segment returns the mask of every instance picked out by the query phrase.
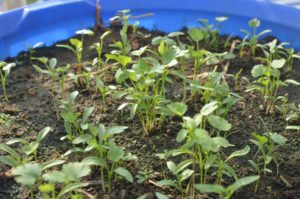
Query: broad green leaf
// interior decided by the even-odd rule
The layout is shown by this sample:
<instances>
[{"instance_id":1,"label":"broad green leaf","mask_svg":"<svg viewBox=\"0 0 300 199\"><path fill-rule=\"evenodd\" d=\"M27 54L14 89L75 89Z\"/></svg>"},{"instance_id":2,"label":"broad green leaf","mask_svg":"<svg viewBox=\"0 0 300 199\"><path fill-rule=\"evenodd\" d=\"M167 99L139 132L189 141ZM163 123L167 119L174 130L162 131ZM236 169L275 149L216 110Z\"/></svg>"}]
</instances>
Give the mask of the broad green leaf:
<instances>
[{"instance_id":1,"label":"broad green leaf","mask_svg":"<svg viewBox=\"0 0 300 199\"><path fill-rule=\"evenodd\" d=\"M125 178L127 181L132 182L133 182L133 177L130 172L126 169L122 167L117 167L119 168L115 169L115 173L116 173L121 176Z\"/></svg>"},{"instance_id":2,"label":"broad green leaf","mask_svg":"<svg viewBox=\"0 0 300 199\"><path fill-rule=\"evenodd\" d=\"M168 161L167 164L168 169L174 174L175 174L176 170L176 166L174 162L170 161Z\"/></svg>"},{"instance_id":3,"label":"broad green leaf","mask_svg":"<svg viewBox=\"0 0 300 199\"><path fill-rule=\"evenodd\" d=\"M74 181L78 180L83 177L89 175L91 171L90 167L82 163L76 162L73 162L63 165L62 171L66 176L66 178L70 181Z\"/></svg>"},{"instance_id":4,"label":"broad green leaf","mask_svg":"<svg viewBox=\"0 0 300 199\"><path fill-rule=\"evenodd\" d=\"M156 195L157 199L169 199L167 195L166 197L166 195L159 192L155 192L155 197Z\"/></svg>"},{"instance_id":5,"label":"broad green leaf","mask_svg":"<svg viewBox=\"0 0 300 199\"><path fill-rule=\"evenodd\" d=\"M89 116L91 115L95 108L93 107L90 107L86 108L83 114L82 120L81 123L86 123Z\"/></svg>"},{"instance_id":6,"label":"broad green leaf","mask_svg":"<svg viewBox=\"0 0 300 199\"><path fill-rule=\"evenodd\" d=\"M195 189L203 193L217 193L221 194L225 192L226 192L226 190L223 186L215 184L214 185L212 184L196 184L195 187Z\"/></svg>"},{"instance_id":7,"label":"broad green leaf","mask_svg":"<svg viewBox=\"0 0 300 199\"><path fill-rule=\"evenodd\" d=\"M63 172L59 171L53 171L43 174L43 176L42 176L45 181L56 184L57 183L62 183L66 182L67 179L66 178L65 174Z\"/></svg>"},{"instance_id":8,"label":"broad green leaf","mask_svg":"<svg viewBox=\"0 0 300 199\"><path fill-rule=\"evenodd\" d=\"M55 58L51 58L49 61L49 66L52 70L53 69L56 67L57 63L57 59Z\"/></svg>"},{"instance_id":9,"label":"broad green leaf","mask_svg":"<svg viewBox=\"0 0 300 199\"><path fill-rule=\"evenodd\" d=\"M208 118L208 122L211 123L209 124L218 130L223 131L229 131L231 129L232 125L226 120L225 119L218 116L212 115L210 115L206 118Z\"/></svg>"},{"instance_id":10,"label":"broad green leaf","mask_svg":"<svg viewBox=\"0 0 300 199\"><path fill-rule=\"evenodd\" d=\"M196 28L190 28L188 31L189 36L191 37L193 41L198 42L203 39L204 36L203 35L202 31L200 29Z\"/></svg>"},{"instance_id":11,"label":"broad green leaf","mask_svg":"<svg viewBox=\"0 0 300 199\"><path fill-rule=\"evenodd\" d=\"M300 84L298 81L292 79L288 79L284 81L286 83L295 85L299 86Z\"/></svg>"},{"instance_id":12,"label":"broad green leaf","mask_svg":"<svg viewBox=\"0 0 300 199\"><path fill-rule=\"evenodd\" d=\"M82 163L89 166L97 166L106 167L107 165L104 159L99 157L94 156L91 156L87 157L80 162Z\"/></svg>"},{"instance_id":13,"label":"broad green leaf","mask_svg":"<svg viewBox=\"0 0 300 199\"><path fill-rule=\"evenodd\" d=\"M85 187L89 185L89 183L77 182L70 184L65 187L61 190L57 196L57 199L59 199L66 194L71 192L71 191L75 190L79 188Z\"/></svg>"},{"instance_id":14,"label":"broad green leaf","mask_svg":"<svg viewBox=\"0 0 300 199\"><path fill-rule=\"evenodd\" d=\"M180 175L180 181L183 181L187 179L192 175L193 175L194 171L190 169L185 169Z\"/></svg>"},{"instance_id":15,"label":"broad green leaf","mask_svg":"<svg viewBox=\"0 0 300 199\"><path fill-rule=\"evenodd\" d=\"M55 185L53 184L40 184L38 188L40 192L45 193L49 193L54 191L55 189Z\"/></svg>"},{"instance_id":16,"label":"broad green leaf","mask_svg":"<svg viewBox=\"0 0 300 199\"><path fill-rule=\"evenodd\" d=\"M94 138L93 137L93 136L89 134L81 134L72 141L72 144L77 145L77 144L86 143Z\"/></svg>"},{"instance_id":17,"label":"broad green leaf","mask_svg":"<svg viewBox=\"0 0 300 199\"><path fill-rule=\"evenodd\" d=\"M217 156L213 154L209 155L209 156L205 163L205 169L209 169L214 163L217 158Z\"/></svg>"},{"instance_id":18,"label":"broad green leaf","mask_svg":"<svg viewBox=\"0 0 300 199\"><path fill-rule=\"evenodd\" d=\"M185 129L181 129L177 135L176 140L178 143L182 142L186 137L188 133L189 132Z\"/></svg>"},{"instance_id":19,"label":"broad green leaf","mask_svg":"<svg viewBox=\"0 0 300 199\"><path fill-rule=\"evenodd\" d=\"M243 148L243 149L235 151L229 155L229 157L224 161L226 162L235 157L238 157L243 156L249 153L250 152L250 148L248 145Z\"/></svg>"},{"instance_id":20,"label":"broad green leaf","mask_svg":"<svg viewBox=\"0 0 300 199\"><path fill-rule=\"evenodd\" d=\"M203 106L200 112L201 115L206 116L210 115L212 113L218 108L218 103L217 101L213 101Z\"/></svg>"},{"instance_id":21,"label":"broad green leaf","mask_svg":"<svg viewBox=\"0 0 300 199\"><path fill-rule=\"evenodd\" d=\"M33 66L38 73L40 73L50 75L51 73L49 71L41 69L41 68L35 65L33 65Z\"/></svg>"},{"instance_id":22,"label":"broad green leaf","mask_svg":"<svg viewBox=\"0 0 300 199\"><path fill-rule=\"evenodd\" d=\"M175 173L173 174L177 174L188 167L189 166L193 164L193 160L191 159L187 159L189 160L186 160L180 163L176 166Z\"/></svg>"},{"instance_id":23,"label":"broad green leaf","mask_svg":"<svg viewBox=\"0 0 300 199\"><path fill-rule=\"evenodd\" d=\"M125 130L129 127L123 126L115 126L107 128L106 133L110 135L120 134L121 133L125 131L123 130Z\"/></svg>"},{"instance_id":24,"label":"broad green leaf","mask_svg":"<svg viewBox=\"0 0 300 199\"><path fill-rule=\"evenodd\" d=\"M186 112L188 109L187 105L185 103L179 102L174 102L172 103L167 105L168 109L174 114L179 116L183 116Z\"/></svg>"},{"instance_id":25,"label":"broad green leaf","mask_svg":"<svg viewBox=\"0 0 300 199\"><path fill-rule=\"evenodd\" d=\"M39 145L40 144L34 141L28 144L29 145L24 145L22 148L25 154L28 156L34 153L37 149Z\"/></svg>"},{"instance_id":26,"label":"broad green leaf","mask_svg":"<svg viewBox=\"0 0 300 199\"><path fill-rule=\"evenodd\" d=\"M250 176L248 177L244 177L240 179L239 179L234 183L227 188L231 190L233 191L231 192L233 192L242 187L250 184L256 181L261 177L259 176Z\"/></svg>"},{"instance_id":27,"label":"broad green leaf","mask_svg":"<svg viewBox=\"0 0 300 199\"><path fill-rule=\"evenodd\" d=\"M254 78L255 78L259 77L263 75L264 75L265 71L266 71L266 67L262 65L256 65L252 68L251 73Z\"/></svg>"},{"instance_id":28,"label":"broad green leaf","mask_svg":"<svg viewBox=\"0 0 300 199\"><path fill-rule=\"evenodd\" d=\"M285 65L286 61L285 59L281 59L277 60L273 60L271 63L271 67L273 68L280 69L281 68Z\"/></svg>"},{"instance_id":29,"label":"broad green leaf","mask_svg":"<svg viewBox=\"0 0 300 199\"><path fill-rule=\"evenodd\" d=\"M115 162L117 162L121 160L122 158L123 156L124 158L124 150L120 147L112 147L108 150L108 154L107 158L112 161Z\"/></svg>"},{"instance_id":30,"label":"broad green leaf","mask_svg":"<svg viewBox=\"0 0 300 199\"><path fill-rule=\"evenodd\" d=\"M17 160L12 157L8 156L0 156L0 162L4 164L8 165L14 168L22 164L21 163L21 162Z\"/></svg>"},{"instance_id":31,"label":"broad green leaf","mask_svg":"<svg viewBox=\"0 0 300 199\"><path fill-rule=\"evenodd\" d=\"M65 162L65 160L49 160L49 161L42 163L41 162L41 166L42 170L45 170L52 167L66 163Z\"/></svg>"},{"instance_id":32,"label":"broad green leaf","mask_svg":"<svg viewBox=\"0 0 300 199\"><path fill-rule=\"evenodd\" d=\"M38 135L36 140L37 140L38 143L40 143L42 139L44 139L47 134L51 131L52 131L52 128L50 127L46 127L40 131Z\"/></svg>"},{"instance_id":33,"label":"broad green leaf","mask_svg":"<svg viewBox=\"0 0 300 199\"><path fill-rule=\"evenodd\" d=\"M176 183L172 180L168 180L167 179L163 180L155 182L156 185L161 186L167 186L176 187Z\"/></svg>"},{"instance_id":34,"label":"broad green leaf","mask_svg":"<svg viewBox=\"0 0 300 199\"><path fill-rule=\"evenodd\" d=\"M277 133L269 133L270 137L272 140L274 142L280 145L284 145L288 140L287 138Z\"/></svg>"},{"instance_id":35,"label":"broad green leaf","mask_svg":"<svg viewBox=\"0 0 300 199\"><path fill-rule=\"evenodd\" d=\"M23 185L33 186L36 182L41 174L42 170L42 169L39 164L35 163L29 163L24 165L16 167L14 171L13 172L14 177L15 175L15 180L19 183Z\"/></svg>"}]
</instances>

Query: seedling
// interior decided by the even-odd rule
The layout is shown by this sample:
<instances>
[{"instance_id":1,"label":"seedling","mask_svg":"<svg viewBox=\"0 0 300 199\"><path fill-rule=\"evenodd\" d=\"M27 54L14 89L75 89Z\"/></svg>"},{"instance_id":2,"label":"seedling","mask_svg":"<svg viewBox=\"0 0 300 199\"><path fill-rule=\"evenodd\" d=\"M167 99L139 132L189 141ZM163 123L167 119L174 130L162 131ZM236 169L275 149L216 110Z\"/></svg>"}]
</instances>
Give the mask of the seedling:
<instances>
[{"instance_id":1,"label":"seedling","mask_svg":"<svg viewBox=\"0 0 300 199\"><path fill-rule=\"evenodd\" d=\"M268 132L263 135L258 135L260 134L254 133L252 134L254 138L255 139L250 139L251 142L255 144L258 148L257 152L253 158L253 160L249 160L250 163L260 176L262 173L266 176L267 172L271 173L272 171L266 167L273 161L276 163L277 169L277 175L278 173L280 164L277 159L275 154L275 150L279 147L285 144L288 140L283 136L279 134L275 133ZM259 181L258 181L255 188L255 191L257 191Z\"/></svg>"},{"instance_id":2,"label":"seedling","mask_svg":"<svg viewBox=\"0 0 300 199\"><path fill-rule=\"evenodd\" d=\"M87 182L81 182L81 179L86 176L87 176L91 173L91 169L90 166L84 163L80 162L70 162L72 163L64 164L61 171L56 171L58 170L48 172L42 175L43 178L47 183L39 185L39 189L43 194L44 198L49 199L59 199L66 195L67 194L72 198L82 198L83 196L77 192L76 193L76 189L82 188L87 186L90 184ZM56 194L56 187L59 185L63 185L63 187L58 194L57 192Z\"/></svg>"},{"instance_id":3,"label":"seedling","mask_svg":"<svg viewBox=\"0 0 300 199\"><path fill-rule=\"evenodd\" d=\"M286 49L286 66L285 70L288 72L291 72L292 70L293 64L295 59L300 59L300 55L299 53L295 53L295 50L292 48L288 49Z\"/></svg>"},{"instance_id":4,"label":"seedling","mask_svg":"<svg viewBox=\"0 0 300 199\"><path fill-rule=\"evenodd\" d=\"M117 89L118 88L112 85L106 86L103 81L102 81L98 78L96 78L96 86L98 90L101 95L102 101L102 111L105 112L107 107L107 102L106 97L111 94L112 94L113 91Z\"/></svg>"},{"instance_id":5,"label":"seedling","mask_svg":"<svg viewBox=\"0 0 300 199\"><path fill-rule=\"evenodd\" d=\"M278 89L282 86L286 86L289 84L300 85L300 83L294 80L290 79L283 81L280 78L280 69L285 65L286 61L287 60L282 59L278 60L274 60L269 64L266 66L262 65L258 65L254 66L251 72L252 76L258 79L255 81L248 87L247 92L252 91L258 91L260 92L263 99L265 112L267 114L274 114L275 103L277 98Z\"/></svg>"},{"instance_id":6,"label":"seedling","mask_svg":"<svg viewBox=\"0 0 300 199\"><path fill-rule=\"evenodd\" d=\"M43 63L46 68L47 69L43 69L36 65L33 65L33 66L38 73L44 74L49 76L51 80L51 91L52 99L55 109L57 118L59 121L59 114L56 101L54 91L55 93L55 82L58 77L58 69L56 68L57 64L57 59L55 58L51 58L49 61L47 57L43 57L41 58L34 58L34 59L39 61L39 62Z\"/></svg>"},{"instance_id":7,"label":"seedling","mask_svg":"<svg viewBox=\"0 0 300 199\"><path fill-rule=\"evenodd\" d=\"M244 177L237 180L232 184L226 188L221 185L213 184L198 184L195 186L196 190L197 190L203 193L215 193L219 194L221 198L228 199L230 199L234 193L235 192L242 187L246 186L255 182L259 180L260 176L247 176L249 177Z\"/></svg>"},{"instance_id":8,"label":"seedling","mask_svg":"<svg viewBox=\"0 0 300 199\"><path fill-rule=\"evenodd\" d=\"M0 62L0 75L1 79L2 91L4 97L6 101L9 101L6 93L6 88L7 80L8 78L12 67L16 66L16 64L14 63L8 63L1 61Z\"/></svg>"},{"instance_id":9,"label":"seedling","mask_svg":"<svg viewBox=\"0 0 300 199\"><path fill-rule=\"evenodd\" d=\"M100 70L102 65L103 65L102 54L102 52L104 44L104 40L107 36L111 34L111 31L105 31L107 32L103 33L99 39L100 42L98 43L94 43L91 47L91 48L96 50L98 55L97 62L98 66L97 70L99 71Z\"/></svg>"},{"instance_id":10,"label":"seedling","mask_svg":"<svg viewBox=\"0 0 300 199\"><path fill-rule=\"evenodd\" d=\"M112 21L118 19L116 20L121 20L123 24L122 28L120 31L121 41L116 42L110 46L118 48L119 50L118 54L120 54L126 57L132 48L128 39L127 32L128 32L129 24L128 20L130 16L130 15L127 14L131 11L129 10L123 10L118 12L122 15L121 16L117 16L110 19Z\"/></svg>"},{"instance_id":11,"label":"seedling","mask_svg":"<svg viewBox=\"0 0 300 199\"><path fill-rule=\"evenodd\" d=\"M46 127L40 131L35 141L30 142L25 139L21 138L16 138L9 141L5 144L0 144L0 150L1 150L9 154L9 156L1 156L0 158L0 162L1 162L8 165L12 167L16 167L24 164L29 162L33 155L33 157L36 162L37 158L37 150L39 146L41 141L45 138L48 133L52 131L51 127ZM12 145L15 144L17 143L21 143L22 145L22 153L19 153L8 145Z\"/></svg>"},{"instance_id":12,"label":"seedling","mask_svg":"<svg viewBox=\"0 0 300 199\"><path fill-rule=\"evenodd\" d=\"M77 35L81 35L81 40L77 39L78 38L73 38L69 40L69 41L71 45L62 45L60 44L55 46L62 48L68 49L69 50L75 54L77 59L77 64L81 65L82 63L83 46L84 44L84 36L87 35L91 36L94 35L94 32L90 30L84 29L83 29L76 32Z\"/></svg>"},{"instance_id":13,"label":"seedling","mask_svg":"<svg viewBox=\"0 0 300 199\"><path fill-rule=\"evenodd\" d=\"M260 20L256 18L252 18L248 23L248 25L251 29L252 28L251 32L246 30L241 30L242 32L246 34L246 35L244 38L242 43L241 44L241 49L242 51L244 46L249 46L251 50L252 56L255 57L256 57L256 51L259 39L261 37L266 34L272 32L269 29L261 31L262 32L257 33L257 28L259 28L261 24Z\"/></svg>"},{"instance_id":14,"label":"seedling","mask_svg":"<svg viewBox=\"0 0 300 199\"><path fill-rule=\"evenodd\" d=\"M29 62L31 65L33 58L33 56L36 51L36 49L41 47L45 44L43 42L39 42L37 43L33 46L32 47L28 47Z\"/></svg>"},{"instance_id":15,"label":"seedling","mask_svg":"<svg viewBox=\"0 0 300 199\"><path fill-rule=\"evenodd\" d=\"M128 127L122 126L114 126L106 128L104 125L100 124L99 126L89 125L88 130L89 128L90 134L83 134L72 141L73 145L88 145L84 148L78 148L72 149L65 153L65 155L68 155L75 151L80 151L84 152L95 151L98 156L92 156L85 158L82 162L87 165L96 166L100 169L100 175L102 183L101 187L104 192L110 192L113 179L115 179L116 175L120 176L124 178L129 182L133 182L133 178L130 172L125 168L121 166L123 161L135 159L136 157L130 154L126 155L123 147L120 147L115 144L112 139L114 135L121 134ZM107 186L103 183L106 182Z\"/></svg>"},{"instance_id":16,"label":"seedling","mask_svg":"<svg viewBox=\"0 0 300 199\"><path fill-rule=\"evenodd\" d=\"M39 164L34 162L30 162L26 164L18 166L14 169L12 174L15 178L16 182L22 185L29 187L30 191L30 198L33 199L34 197L34 191L35 187L39 182L40 184L40 177L43 171L52 167L63 164L66 161L60 160L52 160L47 162Z\"/></svg>"},{"instance_id":17,"label":"seedling","mask_svg":"<svg viewBox=\"0 0 300 199\"><path fill-rule=\"evenodd\" d=\"M8 114L0 113L0 128L4 127L8 127L13 123L14 117Z\"/></svg>"},{"instance_id":18,"label":"seedling","mask_svg":"<svg viewBox=\"0 0 300 199\"><path fill-rule=\"evenodd\" d=\"M300 121L300 105L299 103L297 107L295 104L290 104L289 109L290 107L290 110L287 115L286 118L286 120L288 123L295 122L293 123L298 122ZM300 131L300 126L294 125L289 125L285 128L289 130L295 130Z\"/></svg>"}]
</instances>

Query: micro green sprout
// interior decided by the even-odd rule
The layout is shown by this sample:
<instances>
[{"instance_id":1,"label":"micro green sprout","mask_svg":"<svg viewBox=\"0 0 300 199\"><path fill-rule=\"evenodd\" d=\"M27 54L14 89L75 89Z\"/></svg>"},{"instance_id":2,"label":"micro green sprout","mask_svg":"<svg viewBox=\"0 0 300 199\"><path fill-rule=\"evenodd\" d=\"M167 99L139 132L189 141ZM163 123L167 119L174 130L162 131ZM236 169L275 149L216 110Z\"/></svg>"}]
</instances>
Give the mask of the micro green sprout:
<instances>
[{"instance_id":1,"label":"micro green sprout","mask_svg":"<svg viewBox=\"0 0 300 199\"><path fill-rule=\"evenodd\" d=\"M0 74L1 80L2 92L4 97L6 101L10 101L9 100L6 93L6 87L8 78L10 74L11 68L17 65L14 63L8 63L1 61L0 62Z\"/></svg>"}]
</instances>

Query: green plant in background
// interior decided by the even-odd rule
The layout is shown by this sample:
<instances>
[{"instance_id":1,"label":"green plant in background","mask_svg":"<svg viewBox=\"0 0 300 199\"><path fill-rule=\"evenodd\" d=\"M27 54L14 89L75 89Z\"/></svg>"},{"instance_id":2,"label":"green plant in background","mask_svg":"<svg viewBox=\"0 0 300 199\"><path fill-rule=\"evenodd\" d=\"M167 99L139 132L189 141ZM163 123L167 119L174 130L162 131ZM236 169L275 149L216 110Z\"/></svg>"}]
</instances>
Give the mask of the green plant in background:
<instances>
[{"instance_id":1,"label":"green plant in background","mask_svg":"<svg viewBox=\"0 0 300 199\"><path fill-rule=\"evenodd\" d=\"M82 160L84 164L92 166L96 166L100 171L101 185L102 191L106 192L106 191L110 192L111 190L112 180L117 181L116 175L125 178L128 182L133 182L133 178L130 172L126 168L122 167L122 162L136 159L136 157L130 154L125 154L124 148L116 145L112 139L115 135L123 133L127 127L123 126L112 126L107 128L102 124L95 126L90 124L88 130L89 128L89 133L80 135L71 142L75 145L81 145L84 147L77 147L66 152L65 155L70 155L71 153L80 151L83 152L92 152L96 153L96 156L89 156Z\"/></svg>"},{"instance_id":2,"label":"green plant in background","mask_svg":"<svg viewBox=\"0 0 300 199\"><path fill-rule=\"evenodd\" d=\"M0 112L0 128L5 128L10 127L14 120L14 117L11 115L3 113Z\"/></svg>"},{"instance_id":3,"label":"green plant in background","mask_svg":"<svg viewBox=\"0 0 300 199\"><path fill-rule=\"evenodd\" d=\"M280 69L285 65L286 61L287 60L281 59L279 60L274 60L269 64L266 66L262 65L258 65L254 66L251 72L252 76L257 79L248 87L247 92L252 91L259 91L263 99L263 104L265 111L266 114L274 114L275 103L277 98L278 89L282 86L286 86L289 84L300 85L300 83L294 80L290 79L283 81L280 78Z\"/></svg>"},{"instance_id":4,"label":"green plant in background","mask_svg":"<svg viewBox=\"0 0 300 199\"><path fill-rule=\"evenodd\" d=\"M102 100L102 111L105 112L107 108L107 99L106 99L108 95L112 94L112 93L118 88L112 85L110 85L106 86L103 81L102 81L98 78L96 78L96 87L101 96Z\"/></svg>"},{"instance_id":5,"label":"green plant in background","mask_svg":"<svg viewBox=\"0 0 300 199\"><path fill-rule=\"evenodd\" d=\"M261 48L264 54L265 58L259 58L262 60L268 63L271 63L273 60L278 59L285 59L286 55L286 51L284 47L285 46L290 44L285 42L280 43L279 44L277 39L274 39L274 40L265 44L258 44L257 46Z\"/></svg>"},{"instance_id":6,"label":"green plant in background","mask_svg":"<svg viewBox=\"0 0 300 199\"><path fill-rule=\"evenodd\" d=\"M81 188L86 187L90 184L87 182L82 182L82 178L87 176L91 174L91 170L90 166L82 162L69 162L71 163L64 164L61 171L56 170L52 171L50 171L42 175L42 177L45 182L46 183L41 183L38 187L40 192L42 192L45 199L57 199L61 198L67 194L69 197L74 198L83 198L82 194L76 191L76 189L80 189ZM62 188L60 192L56 193L56 189L58 186L62 186Z\"/></svg>"},{"instance_id":7,"label":"green plant in background","mask_svg":"<svg viewBox=\"0 0 300 199\"><path fill-rule=\"evenodd\" d=\"M248 26L253 29L250 31L244 30L242 29L241 31L246 34L240 47L241 47L241 51L243 51L244 46L249 46L253 57L256 57L256 51L259 39L261 37L266 34L271 32L272 31L268 29L260 32L257 32L257 28L259 28L261 24L260 20L256 18L252 18L248 23Z\"/></svg>"},{"instance_id":8,"label":"green plant in background","mask_svg":"<svg viewBox=\"0 0 300 199\"><path fill-rule=\"evenodd\" d=\"M228 17L222 16L215 18L215 24L209 24L209 21L206 19L198 19L198 21L202 26L202 32L204 36L204 40L207 47L212 45L214 49L217 49L220 43L220 38L219 34L222 23L228 20Z\"/></svg>"},{"instance_id":9,"label":"green plant in background","mask_svg":"<svg viewBox=\"0 0 300 199\"><path fill-rule=\"evenodd\" d=\"M131 11L129 10L121 10L119 12L121 16L116 16L110 19L111 21L116 20L121 20L123 24L122 28L120 31L121 41L115 42L115 43L110 45L111 47L115 47L119 49L120 50L116 51L116 54L120 54L126 57L132 48L128 39L127 32L128 32L129 24L128 20L130 16L128 13Z\"/></svg>"},{"instance_id":10,"label":"green plant in background","mask_svg":"<svg viewBox=\"0 0 300 199\"><path fill-rule=\"evenodd\" d=\"M84 42L84 36L86 35L90 35L88 36L94 35L94 32L90 30L84 29L83 29L76 32L77 35L81 35L81 40L77 39L78 38L73 38L69 40L69 41L71 45L62 45L60 44L55 46L62 48L68 49L69 50L75 54L77 59L77 64L81 65L82 63L83 48Z\"/></svg>"},{"instance_id":11,"label":"green plant in background","mask_svg":"<svg viewBox=\"0 0 300 199\"><path fill-rule=\"evenodd\" d=\"M16 66L16 64L14 63L8 63L1 61L0 62L0 75L1 79L2 91L4 97L6 101L9 101L7 96L6 91L7 80L8 78L12 67Z\"/></svg>"},{"instance_id":12,"label":"green plant in background","mask_svg":"<svg viewBox=\"0 0 300 199\"><path fill-rule=\"evenodd\" d=\"M252 133L253 138L255 139L250 139L251 142L255 144L258 148L258 149L255 155L252 160L249 160L249 162L260 176L262 173L266 176L267 172L271 173L272 172L269 168L268 170L268 165L273 161L274 161L277 167L277 174L278 176L279 168L280 164L276 156L275 152L277 148L284 145L289 140L280 134L268 132L263 135L260 135L256 133ZM257 190L259 181L258 180L255 189L255 193Z\"/></svg>"},{"instance_id":13,"label":"green plant in background","mask_svg":"<svg viewBox=\"0 0 300 199\"><path fill-rule=\"evenodd\" d=\"M16 167L20 165L22 165L29 162L32 158L33 155L34 160L37 161L37 150L42 140L46 137L48 133L52 131L51 127L46 127L40 131L37 136L36 140L30 142L23 138L17 138L10 140L6 144L0 144L0 150L5 152L9 154L9 155L0 157L0 162L1 162L8 165L12 167ZM14 149L9 146L10 145L16 144L17 143L21 143L22 145L22 153L19 153ZM21 155L24 154L25 156Z\"/></svg>"},{"instance_id":14,"label":"green plant in background","mask_svg":"<svg viewBox=\"0 0 300 199\"><path fill-rule=\"evenodd\" d=\"M34 191L36 187L40 183L41 179L42 172L52 167L60 165L64 163L66 161L62 160L53 160L43 163L41 163L31 162L17 166L13 171L12 174L14 177L16 182L20 184L29 188L30 190L30 198L33 199L34 197Z\"/></svg>"},{"instance_id":15,"label":"green plant in background","mask_svg":"<svg viewBox=\"0 0 300 199\"><path fill-rule=\"evenodd\" d=\"M249 177L244 177L237 180L232 184L227 187L226 188L221 185L213 184L198 184L195 186L196 190L197 190L203 193L215 193L219 194L220 197L226 199L230 199L234 193L235 192L239 189L250 184L254 183L254 182L259 180L260 176L247 176Z\"/></svg>"},{"instance_id":16,"label":"green plant in background","mask_svg":"<svg viewBox=\"0 0 300 199\"><path fill-rule=\"evenodd\" d=\"M97 59L96 61L98 68L97 66L97 71L100 71L101 67L104 63L102 59L102 55L104 43L104 39L109 35L111 34L111 31L107 30L109 31L107 31L100 36L99 41L98 43L94 43L91 47L91 49L95 49L97 52L98 57L95 59Z\"/></svg>"},{"instance_id":17,"label":"green plant in background","mask_svg":"<svg viewBox=\"0 0 300 199\"><path fill-rule=\"evenodd\" d=\"M74 104L75 100L79 93L78 91L71 92L67 100L62 100L61 102L60 109L62 110L60 114L64 121L64 127L67 134L67 135L61 138L62 140L67 139L71 141L77 136L84 133L84 131L88 129L88 123L87 123L89 116L93 113L94 109L94 107L89 107L85 108L81 118L80 117L79 113L74 110Z\"/></svg>"},{"instance_id":18,"label":"green plant in background","mask_svg":"<svg viewBox=\"0 0 300 199\"><path fill-rule=\"evenodd\" d=\"M55 108L57 119L59 119L59 112L57 107L57 103L56 101L54 91L55 93L55 81L57 80L58 76L58 71L56 67L57 65L57 60L56 58L52 58L49 60L48 58L44 57L40 58L34 58L34 60L36 60L42 63L43 63L46 68L47 69L43 69L36 65L33 65L33 66L38 73L44 74L49 76L51 80L51 94L53 103Z\"/></svg>"},{"instance_id":19,"label":"green plant in background","mask_svg":"<svg viewBox=\"0 0 300 199\"><path fill-rule=\"evenodd\" d=\"M61 67L60 67L56 69L59 77L59 82L61 89L62 94L62 98L65 98L65 82L67 73L66 72L70 69L71 65L69 64L65 65L67 66Z\"/></svg>"},{"instance_id":20,"label":"green plant in background","mask_svg":"<svg viewBox=\"0 0 300 199\"><path fill-rule=\"evenodd\" d=\"M285 69L287 72L291 72L293 68L294 60L296 59L300 59L300 54L295 52L296 51L292 48L288 48L290 49L286 49L286 65Z\"/></svg>"},{"instance_id":21,"label":"green plant in background","mask_svg":"<svg viewBox=\"0 0 300 199\"><path fill-rule=\"evenodd\" d=\"M286 117L286 121L289 123L294 123L298 124L300 121L300 105L299 103L297 107L296 104L292 103L294 104L290 104L289 109L290 109ZM295 130L300 131L300 125L288 125L286 128L286 129L291 130Z\"/></svg>"},{"instance_id":22,"label":"green plant in background","mask_svg":"<svg viewBox=\"0 0 300 199\"><path fill-rule=\"evenodd\" d=\"M27 47L28 50L29 62L31 64L34 57L33 58L35 51L36 53L36 49L41 47L45 44L43 42L39 42L37 43L31 47Z\"/></svg>"}]
</instances>

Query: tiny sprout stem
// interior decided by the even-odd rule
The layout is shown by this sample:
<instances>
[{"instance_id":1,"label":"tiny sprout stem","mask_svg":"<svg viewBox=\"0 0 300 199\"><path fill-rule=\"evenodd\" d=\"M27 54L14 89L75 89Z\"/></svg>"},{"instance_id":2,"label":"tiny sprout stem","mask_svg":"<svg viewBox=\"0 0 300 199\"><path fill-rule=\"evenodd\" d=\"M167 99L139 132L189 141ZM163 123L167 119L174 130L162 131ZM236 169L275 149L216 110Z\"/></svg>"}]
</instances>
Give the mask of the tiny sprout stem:
<instances>
[{"instance_id":1,"label":"tiny sprout stem","mask_svg":"<svg viewBox=\"0 0 300 199\"><path fill-rule=\"evenodd\" d=\"M54 83L55 79L54 76L51 76L51 93L55 109L56 113L57 119L60 120L58 108L56 102L54 91Z\"/></svg>"},{"instance_id":2,"label":"tiny sprout stem","mask_svg":"<svg viewBox=\"0 0 300 199\"><path fill-rule=\"evenodd\" d=\"M3 95L6 101L9 101L6 93L6 79L7 78L3 77L2 73L0 73L1 75L1 81L2 87Z\"/></svg>"}]
</instances>

